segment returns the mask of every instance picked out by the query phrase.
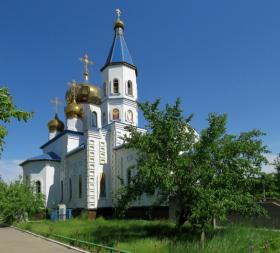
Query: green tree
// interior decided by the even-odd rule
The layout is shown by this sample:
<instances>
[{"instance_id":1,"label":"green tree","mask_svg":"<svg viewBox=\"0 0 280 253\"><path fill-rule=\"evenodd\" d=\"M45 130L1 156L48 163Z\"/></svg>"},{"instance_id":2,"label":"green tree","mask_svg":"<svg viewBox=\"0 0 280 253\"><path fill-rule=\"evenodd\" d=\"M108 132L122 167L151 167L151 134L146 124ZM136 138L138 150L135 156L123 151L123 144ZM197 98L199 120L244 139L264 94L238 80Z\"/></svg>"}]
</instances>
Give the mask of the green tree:
<instances>
[{"instance_id":1,"label":"green tree","mask_svg":"<svg viewBox=\"0 0 280 253\"><path fill-rule=\"evenodd\" d=\"M276 185L278 192L279 196L280 194L280 154L278 154L278 155L274 161L273 164L276 171Z\"/></svg>"},{"instance_id":2,"label":"green tree","mask_svg":"<svg viewBox=\"0 0 280 253\"><path fill-rule=\"evenodd\" d=\"M5 123L1 125L0 126L0 151L3 151L4 143L5 145L4 139L8 133L7 128L6 128L4 124L10 123L12 118L14 118L18 120L18 121L22 121L22 120L26 122L31 116L32 118L32 113L25 112L21 110L20 110L14 105L12 97L7 88L1 86L0 91L0 121L4 122L2 123Z\"/></svg>"},{"instance_id":3,"label":"green tree","mask_svg":"<svg viewBox=\"0 0 280 253\"><path fill-rule=\"evenodd\" d=\"M0 181L0 215L2 222L10 224L16 221L20 221L29 217L33 214L42 211L44 208L44 196L40 193L36 193L35 185L24 182L20 179L8 184L1 180Z\"/></svg>"},{"instance_id":4,"label":"green tree","mask_svg":"<svg viewBox=\"0 0 280 253\"><path fill-rule=\"evenodd\" d=\"M268 152L261 139L262 134L258 129L236 135L230 135L226 133L226 125L227 119L226 115L210 114L208 118L209 127L201 131L199 137L190 126L191 116L183 117L179 98L173 106L167 104L164 111L159 109L160 99L151 104L147 102L139 105L147 122L147 134L140 134L135 127L128 127L131 135L124 138L126 148L138 150L138 160L129 184L121 187L117 199L120 210L125 210L136 198L144 193L156 194L158 203L163 203L174 206L176 211L177 225L181 227L186 221L195 229L205 231L212 224L213 218L224 219L230 211L236 211L244 214L261 213L262 209L256 202L252 192L256 178L260 175L261 165L267 161L263 154Z\"/></svg>"},{"instance_id":5,"label":"green tree","mask_svg":"<svg viewBox=\"0 0 280 253\"><path fill-rule=\"evenodd\" d=\"M279 198L280 194L278 184L278 177L277 173L268 173L262 172L260 178L259 176L256 180L256 183L254 193L257 198L257 199L261 200L266 201L267 198Z\"/></svg>"}]
</instances>

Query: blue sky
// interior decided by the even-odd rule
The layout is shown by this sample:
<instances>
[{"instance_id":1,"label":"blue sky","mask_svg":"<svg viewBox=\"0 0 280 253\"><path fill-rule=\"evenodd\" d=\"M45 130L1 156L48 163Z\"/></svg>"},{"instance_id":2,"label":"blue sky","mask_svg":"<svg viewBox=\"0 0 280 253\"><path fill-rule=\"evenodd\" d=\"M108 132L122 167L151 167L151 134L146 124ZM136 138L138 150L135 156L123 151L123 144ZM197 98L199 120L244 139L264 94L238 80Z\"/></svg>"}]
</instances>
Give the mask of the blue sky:
<instances>
[{"instance_id":1,"label":"blue sky","mask_svg":"<svg viewBox=\"0 0 280 253\"><path fill-rule=\"evenodd\" d=\"M113 37L114 9L121 8L125 25L125 39L139 72L138 85L140 101L147 100L153 101L156 97L162 97L163 103L173 103L176 97L182 97L185 115L194 113L193 126L199 131L207 125L206 119L209 112L228 113L229 117L228 131L232 133L258 128L267 133L264 140L273 154L280 152L280 119L279 114L280 102L279 98L280 88L280 2L276 0L265 1L257 0L237 0L231 1L217 0L159 1L130 1L50 0L46 1L30 0L22 1L10 0L1 2L0 15L0 85L9 87L16 104L23 109L35 112L35 117L26 124L13 121L9 127L9 135L6 139L6 145L0 165L0 174L8 179L19 172L16 165L18 161L41 153L39 146L46 142L48 133L46 125L53 115L53 110L49 100L57 95L63 101L68 82L73 79L78 81L82 79L82 66L78 59L87 52L96 64L91 70L91 81L96 84L101 83L99 70L105 62ZM63 108L61 107L59 116L63 117Z\"/></svg>"}]
</instances>

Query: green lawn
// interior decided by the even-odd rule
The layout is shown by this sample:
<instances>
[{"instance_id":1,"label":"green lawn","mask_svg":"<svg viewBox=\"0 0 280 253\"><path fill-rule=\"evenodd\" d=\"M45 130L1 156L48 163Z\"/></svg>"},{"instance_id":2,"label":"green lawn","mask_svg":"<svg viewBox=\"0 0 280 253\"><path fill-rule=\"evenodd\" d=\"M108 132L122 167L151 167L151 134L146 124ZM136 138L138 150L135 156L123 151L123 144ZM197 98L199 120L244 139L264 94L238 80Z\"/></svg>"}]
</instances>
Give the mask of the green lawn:
<instances>
[{"instance_id":1,"label":"green lawn","mask_svg":"<svg viewBox=\"0 0 280 253\"><path fill-rule=\"evenodd\" d=\"M207 235L207 240L204 248L202 248L197 236L189 232L185 226L179 233L172 222L164 221L122 220L110 220L98 219L93 221L81 219L75 219L64 222L53 222L47 221L18 224L20 228L26 229L46 236L53 237L52 234L57 234L65 236L116 247L120 249L127 250L137 253L181 253L185 252L200 253L218 253L261 252L280 252L280 233L272 231L266 231L248 227L236 226L220 229L212 233Z\"/></svg>"}]
</instances>

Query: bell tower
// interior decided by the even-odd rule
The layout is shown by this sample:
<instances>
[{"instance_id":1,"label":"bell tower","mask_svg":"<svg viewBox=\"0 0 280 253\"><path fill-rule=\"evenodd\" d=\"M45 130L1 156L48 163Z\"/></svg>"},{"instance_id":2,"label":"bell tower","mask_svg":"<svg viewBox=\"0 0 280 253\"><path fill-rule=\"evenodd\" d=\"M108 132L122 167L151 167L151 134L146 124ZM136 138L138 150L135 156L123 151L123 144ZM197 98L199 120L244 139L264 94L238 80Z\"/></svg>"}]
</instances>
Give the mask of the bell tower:
<instances>
[{"instance_id":1,"label":"bell tower","mask_svg":"<svg viewBox=\"0 0 280 253\"><path fill-rule=\"evenodd\" d=\"M113 122L118 122L126 124L130 124L136 126L138 125L138 120L137 101L138 97L137 88L137 69L133 62L124 38L124 24L120 17L121 12L118 8L116 11L116 20L114 24L114 39L107 59L105 64L101 69L103 82L102 111L102 125L105 126Z\"/></svg>"}]
</instances>

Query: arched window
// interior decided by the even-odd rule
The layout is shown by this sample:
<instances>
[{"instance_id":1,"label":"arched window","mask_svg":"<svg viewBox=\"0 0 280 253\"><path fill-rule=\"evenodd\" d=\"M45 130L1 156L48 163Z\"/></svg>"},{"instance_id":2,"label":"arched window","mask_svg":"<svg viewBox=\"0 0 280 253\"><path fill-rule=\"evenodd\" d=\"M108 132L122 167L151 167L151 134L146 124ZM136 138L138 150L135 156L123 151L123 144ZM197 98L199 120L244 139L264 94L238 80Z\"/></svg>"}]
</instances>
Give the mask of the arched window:
<instances>
[{"instance_id":1,"label":"arched window","mask_svg":"<svg viewBox=\"0 0 280 253\"><path fill-rule=\"evenodd\" d=\"M82 198L82 177L83 176L79 175L79 198Z\"/></svg>"},{"instance_id":2,"label":"arched window","mask_svg":"<svg viewBox=\"0 0 280 253\"><path fill-rule=\"evenodd\" d=\"M61 202L63 202L63 180L61 180Z\"/></svg>"},{"instance_id":3,"label":"arched window","mask_svg":"<svg viewBox=\"0 0 280 253\"><path fill-rule=\"evenodd\" d=\"M132 81L129 80L127 83L127 94L129 95L133 95L133 90Z\"/></svg>"},{"instance_id":4,"label":"arched window","mask_svg":"<svg viewBox=\"0 0 280 253\"><path fill-rule=\"evenodd\" d=\"M113 82L113 93L119 93L119 83L118 79L114 79Z\"/></svg>"},{"instance_id":5,"label":"arched window","mask_svg":"<svg viewBox=\"0 0 280 253\"><path fill-rule=\"evenodd\" d=\"M101 197L105 198L106 196L106 178L105 173L103 173L101 174L100 185L100 197Z\"/></svg>"},{"instance_id":6,"label":"arched window","mask_svg":"<svg viewBox=\"0 0 280 253\"><path fill-rule=\"evenodd\" d=\"M69 200L73 199L72 198L72 181L70 177L69 179Z\"/></svg>"},{"instance_id":7,"label":"arched window","mask_svg":"<svg viewBox=\"0 0 280 253\"><path fill-rule=\"evenodd\" d=\"M97 113L96 112L92 112L92 127L97 127Z\"/></svg>"},{"instance_id":8,"label":"arched window","mask_svg":"<svg viewBox=\"0 0 280 253\"><path fill-rule=\"evenodd\" d=\"M133 112L130 110L128 110L126 116L127 121L129 122L133 122Z\"/></svg>"},{"instance_id":9,"label":"arched window","mask_svg":"<svg viewBox=\"0 0 280 253\"><path fill-rule=\"evenodd\" d=\"M107 91L106 82L104 82L103 85L103 93L105 97L107 95Z\"/></svg>"},{"instance_id":10,"label":"arched window","mask_svg":"<svg viewBox=\"0 0 280 253\"><path fill-rule=\"evenodd\" d=\"M41 182L40 181L36 181L35 185L36 183L36 192L37 194L41 193Z\"/></svg>"},{"instance_id":11,"label":"arched window","mask_svg":"<svg viewBox=\"0 0 280 253\"><path fill-rule=\"evenodd\" d=\"M113 120L119 120L119 111L116 107L114 110L113 108L113 115L112 113L113 117L112 116Z\"/></svg>"}]
</instances>

